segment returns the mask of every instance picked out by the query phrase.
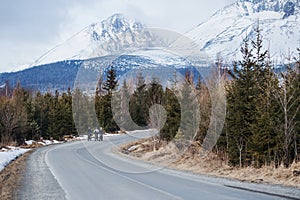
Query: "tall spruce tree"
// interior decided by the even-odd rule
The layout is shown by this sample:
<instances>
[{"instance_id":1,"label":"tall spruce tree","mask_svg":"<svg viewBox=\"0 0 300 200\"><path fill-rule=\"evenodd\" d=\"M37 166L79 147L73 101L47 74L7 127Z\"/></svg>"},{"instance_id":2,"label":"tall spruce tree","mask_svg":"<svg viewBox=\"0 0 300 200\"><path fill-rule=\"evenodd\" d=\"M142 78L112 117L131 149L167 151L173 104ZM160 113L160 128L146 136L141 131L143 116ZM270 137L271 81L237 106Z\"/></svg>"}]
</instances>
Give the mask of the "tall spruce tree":
<instances>
[{"instance_id":1,"label":"tall spruce tree","mask_svg":"<svg viewBox=\"0 0 300 200\"><path fill-rule=\"evenodd\" d=\"M279 140L279 119L277 114L279 107L273 94L276 89L278 89L278 82L272 68L270 60L268 50L263 50L263 39L261 35L261 30L258 23L257 27L255 28L256 38L255 40L252 40L252 48L254 52L254 66L255 82L255 87L257 91L254 102L255 104L254 122L251 124L252 136L250 139L249 152L251 155L252 162L255 166L259 167L264 164L269 164L273 162L278 164L278 160L276 160L276 155L278 155L279 147L277 144L277 140Z\"/></svg>"},{"instance_id":2,"label":"tall spruce tree","mask_svg":"<svg viewBox=\"0 0 300 200\"><path fill-rule=\"evenodd\" d=\"M164 92L161 84L160 83L158 78L154 77L153 77L148 89L147 88L146 97L146 101L147 109L150 112L150 108L151 108L151 113L146 117L148 117L147 120L150 124L151 127L160 130L163 122L163 115L162 110L160 107L154 106L155 104L162 105L163 103L163 98Z\"/></svg>"},{"instance_id":3,"label":"tall spruce tree","mask_svg":"<svg viewBox=\"0 0 300 200\"><path fill-rule=\"evenodd\" d=\"M257 90L255 76L255 62L253 58L252 50L249 46L249 38L244 39L244 44L241 51L243 58L239 63L235 63L232 75L234 80L228 84L227 89L227 125L227 132L230 139L229 142L229 150L230 162L235 165L239 164L240 168L246 162L249 157L247 154L248 149L249 141L252 135L251 126L255 119L255 98L257 94Z\"/></svg>"},{"instance_id":4,"label":"tall spruce tree","mask_svg":"<svg viewBox=\"0 0 300 200\"><path fill-rule=\"evenodd\" d=\"M138 74L136 78L137 78L136 84L136 88L133 94L130 99L130 103L129 107L132 120L138 125L138 126L143 127L147 126L148 110L147 111L146 98L146 84L143 76L141 75L143 74Z\"/></svg>"},{"instance_id":5,"label":"tall spruce tree","mask_svg":"<svg viewBox=\"0 0 300 200\"><path fill-rule=\"evenodd\" d=\"M118 82L116 78L117 77L116 72L113 65L111 65L109 70L108 70L105 82L103 84L103 88L106 94L104 95L103 100L101 103L103 107L102 117L103 121L102 125L103 125L104 130L107 132L115 132L119 130L119 128L115 121L114 122L114 117L112 111L112 104L111 106L112 100L112 94L115 90L117 86Z\"/></svg>"},{"instance_id":6,"label":"tall spruce tree","mask_svg":"<svg viewBox=\"0 0 300 200\"><path fill-rule=\"evenodd\" d=\"M179 92L180 94L179 87L179 82L177 79L177 73L178 72L174 71L173 79L169 80L172 83L171 88L166 88L163 96L163 105L166 111L167 118L164 126L160 131L160 139L169 141L176 137L176 134L180 132L181 136L178 138L182 138L182 132L179 129L180 126L181 112L179 100ZM175 95L177 94L178 96Z\"/></svg>"},{"instance_id":7,"label":"tall spruce tree","mask_svg":"<svg viewBox=\"0 0 300 200\"><path fill-rule=\"evenodd\" d=\"M171 140L175 137L178 130L180 126L181 113L180 106L177 96L175 94L177 93L176 88L171 89L167 88L166 88L163 102L167 117L166 122L164 126L160 132L160 138L163 140L167 140L167 141Z\"/></svg>"}]
</instances>

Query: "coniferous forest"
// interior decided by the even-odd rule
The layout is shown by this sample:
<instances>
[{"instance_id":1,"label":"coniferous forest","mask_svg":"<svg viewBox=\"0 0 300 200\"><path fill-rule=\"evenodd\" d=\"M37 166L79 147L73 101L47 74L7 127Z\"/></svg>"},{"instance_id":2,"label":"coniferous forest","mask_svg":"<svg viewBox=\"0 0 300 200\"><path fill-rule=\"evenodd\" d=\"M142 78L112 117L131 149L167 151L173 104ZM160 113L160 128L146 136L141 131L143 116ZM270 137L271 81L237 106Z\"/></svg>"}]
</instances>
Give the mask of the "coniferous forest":
<instances>
[{"instance_id":1,"label":"coniferous forest","mask_svg":"<svg viewBox=\"0 0 300 200\"><path fill-rule=\"evenodd\" d=\"M20 82L15 88L10 88L8 83L0 92L0 138L2 144L9 144L15 141L19 146L27 139L63 139L63 135L72 135L85 134L89 126L93 127L97 126L88 112L91 108L82 108L85 117L81 114L79 119L78 115L72 111L72 98L80 98L85 102L93 101L99 125L107 132L116 132L123 128L121 113L112 113L112 95L116 92L120 112L129 110L131 119L138 125L142 127L156 121L150 120L149 110L152 105L159 104L165 108L166 114L165 124L160 128L159 139L169 141L181 134L190 136L189 139L202 143L208 130L211 118L212 102L212 95L208 89L209 80L204 81L200 77L195 84L195 76L187 70L184 83L177 83L175 78L171 87L163 87L158 78L152 77L148 85L141 73L137 75L133 81L126 80L119 84L113 65L108 70L107 76L100 80L96 91L93 97L86 95L77 89L69 89L65 92L52 91L44 93L23 89ZM297 56L291 57L289 63L284 65L284 69L280 72L276 71L276 64L270 59L270 53L263 45L263 38L257 26L255 40L246 38L241 49L242 59L230 65L222 63L221 59L212 65L216 73L211 75L212 81L217 75L225 82L226 102L226 118L222 133L214 150L221 157L228 160L231 165L240 167L251 166L259 167L272 164L276 166L283 164L287 167L293 162L300 161L300 49L295 50ZM191 112L198 104L200 108L198 123L194 122ZM74 120L84 121L80 127L75 126ZM130 100L128 105L121 100L128 96ZM181 113L180 102L185 102L181 106L186 106L185 111ZM182 126L182 130L179 130L181 119L186 119ZM196 128L192 127L185 127L191 124L198 124ZM117 124L114 119L118 118L121 124ZM191 99L191 94L195 95L197 99ZM195 129L196 134L188 132ZM126 126L128 130L135 128ZM162 125L158 123L153 127Z\"/></svg>"}]
</instances>

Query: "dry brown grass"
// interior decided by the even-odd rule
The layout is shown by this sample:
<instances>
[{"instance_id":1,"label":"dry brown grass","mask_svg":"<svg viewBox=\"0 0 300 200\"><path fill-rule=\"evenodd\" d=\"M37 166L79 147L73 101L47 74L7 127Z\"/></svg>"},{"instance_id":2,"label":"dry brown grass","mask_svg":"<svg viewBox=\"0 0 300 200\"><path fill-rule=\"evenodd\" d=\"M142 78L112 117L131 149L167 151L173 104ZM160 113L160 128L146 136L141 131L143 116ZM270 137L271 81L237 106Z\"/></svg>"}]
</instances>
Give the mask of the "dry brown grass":
<instances>
[{"instance_id":1,"label":"dry brown grass","mask_svg":"<svg viewBox=\"0 0 300 200\"><path fill-rule=\"evenodd\" d=\"M278 184L293 187L300 188L300 176L294 176L292 171L300 171L300 163L293 163L290 168L285 168L282 166L276 168L272 166L264 166L261 168L248 167L244 168L237 168L229 166L225 161L221 159L215 154L211 153L202 157L200 144L195 143L191 144L185 151L179 149L177 144L173 142L167 144L167 143L154 144L153 140L146 140L144 139L139 141L122 146L122 151L130 155L146 161L159 164L170 168L188 171L196 173L235 179L243 181L259 183L263 183ZM134 146L133 150L129 152L128 149L133 146ZM154 145L159 148L155 151Z\"/></svg>"},{"instance_id":2,"label":"dry brown grass","mask_svg":"<svg viewBox=\"0 0 300 200\"><path fill-rule=\"evenodd\" d=\"M0 173L0 199L3 200L9 200L16 199L16 194L17 190L20 186L22 174L24 173L26 165L26 161L31 152L31 150L18 158L3 169Z\"/></svg>"}]
</instances>

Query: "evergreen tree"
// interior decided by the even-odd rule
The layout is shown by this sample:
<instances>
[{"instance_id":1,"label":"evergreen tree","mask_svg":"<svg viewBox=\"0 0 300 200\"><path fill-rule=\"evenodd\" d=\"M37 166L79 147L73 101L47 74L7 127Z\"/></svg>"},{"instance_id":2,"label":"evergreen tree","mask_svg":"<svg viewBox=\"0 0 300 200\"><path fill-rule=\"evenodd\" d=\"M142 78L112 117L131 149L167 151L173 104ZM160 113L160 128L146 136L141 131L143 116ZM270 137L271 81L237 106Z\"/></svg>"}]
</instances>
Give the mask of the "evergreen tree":
<instances>
[{"instance_id":1,"label":"evergreen tree","mask_svg":"<svg viewBox=\"0 0 300 200\"><path fill-rule=\"evenodd\" d=\"M175 95L177 92L175 87L172 89L166 88L164 96L164 99L163 104L166 111L167 118L164 126L160 132L160 138L168 141L173 139L178 131L180 126L181 113L180 106L177 96ZM182 134L181 130L179 134Z\"/></svg>"},{"instance_id":2,"label":"evergreen tree","mask_svg":"<svg viewBox=\"0 0 300 200\"><path fill-rule=\"evenodd\" d=\"M106 94L111 95L114 90L115 92L115 90L117 86L118 82L116 78L116 72L113 65L111 65L108 71L106 77L107 75L105 82L103 84L103 88L106 92Z\"/></svg>"},{"instance_id":3,"label":"evergreen tree","mask_svg":"<svg viewBox=\"0 0 300 200\"><path fill-rule=\"evenodd\" d=\"M267 50L263 51L263 39L261 35L261 31L258 23L255 30L256 34L256 40L252 40L253 51L255 52L254 61L254 69L257 92L255 100L255 115L254 121L251 125L252 132L252 136L250 140L249 151L252 157L252 160L257 168L263 164L269 164L272 162L278 163L275 157L278 155L279 147L277 144L277 140L279 140L279 124L278 111L279 107L273 94L276 89L278 89L278 82L271 66L270 59L267 57L269 53Z\"/></svg>"},{"instance_id":4,"label":"evergreen tree","mask_svg":"<svg viewBox=\"0 0 300 200\"><path fill-rule=\"evenodd\" d=\"M129 105L131 117L134 122L139 126L145 127L147 124L148 112L146 104L146 86L144 78L142 75L143 74L138 74L137 77L136 88L133 94L130 99L130 103Z\"/></svg>"},{"instance_id":5,"label":"evergreen tree","mask_svg":"<svg viewBox=\"0 0 300 200\"><path fill-rule=\"evenodd\" d=\"M174 75L172 80L168 80L172 83L171 88L166 87L163 97L163 105L166 111L167 118L164 126L160 131L160 139L169 141L176 137L179 139L183 139L183 135L181 130L179 130L180 125L181 113L179 99L179 89L178 91L179 84L178 86L179 81L177 79L177 73L178 72L174 71ZM177 133L179 134L177 137ZM175 95L177 94L178 96Z\"/></svg>"},{"instance_id":6,"label":"evergreen tree","mask_svg":"<svg viewBox=\"0 0 300 200\"><path fill-rule=\"evenodd\" d=\"M230 161L233 165L237 164L241 167L245 162L247 158L247 146L252 135L251 125L252 125L254 121L255 99L257 92L255 76L255 62L253 58L252 51L249 47L249 40L247 37L244 41L244 45L241 50L243 56L243 60L238 63L234 64L234 70L231 74L233 77L233 81L228 84L227 89L227 130L226 130L230 139L228 144L229 146L229 151Z\"/></svg>"},{"instance_id":7,"label":"evergreen tree","mask_svg":"<svg viewBox=\"0 0 300 200\"><path fill-rule=\"evenodd\" d=\"M159 130L162 128L162 124L164 123L163 115L162 111L160 107L155 106L156 104L161 105L163 104L163 96L164 92L162 87L160 83L159 82L158 78L154 77L153 77L148 89L147 88L146 95L146 100L147 110L151 111L151 113L149 113L147 120L152 128L155 128Z\"/></svg>"},{"instance_id":8,"label":"evergreen tree","mask_svg":"<svg viewBox=\"0 0 300 200\"><path fill-rule=\"evenodd\" d=\"M115 90L118 82L116 78L116 72L113 66L111 66L107 73L107 76L105 81L103 85L103 89L104 89L106 93L104 97L103 96L103 100L101 103L103 107L103 111L102 115L103 123L102 122L103 127L106 132L114 132L119 130L119 128L115 121L114 120L114 115L113 117L111 102L112 104L112 94Z\"/></svg>"}]
</instances>

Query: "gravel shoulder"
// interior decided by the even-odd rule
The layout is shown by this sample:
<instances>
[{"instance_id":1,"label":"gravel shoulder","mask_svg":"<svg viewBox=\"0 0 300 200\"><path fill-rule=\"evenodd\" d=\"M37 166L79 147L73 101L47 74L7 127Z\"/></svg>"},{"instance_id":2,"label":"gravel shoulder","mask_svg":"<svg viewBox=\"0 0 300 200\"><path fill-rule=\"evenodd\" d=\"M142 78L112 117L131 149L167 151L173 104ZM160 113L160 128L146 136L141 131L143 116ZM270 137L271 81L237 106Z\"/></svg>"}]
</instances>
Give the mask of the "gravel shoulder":
<instances>
[{"instance_id":1,"label":"gravel shoulder","mask_svg":"<svg viewBox=\"0 0 300 200\"><path fill-rule=\"evenodd\" d=\"M27 200L39 200L43 199L46 200L50 199L61 200L65 200L66 193L61 189L59 184L52 174L47 165L45 159L46 154L48 150L51 146L42 147L35 150L28 158L26 164L25 172L22 177L22 181L19 189L16 195L18 199Z\"/></svg>"}]
</instances>

